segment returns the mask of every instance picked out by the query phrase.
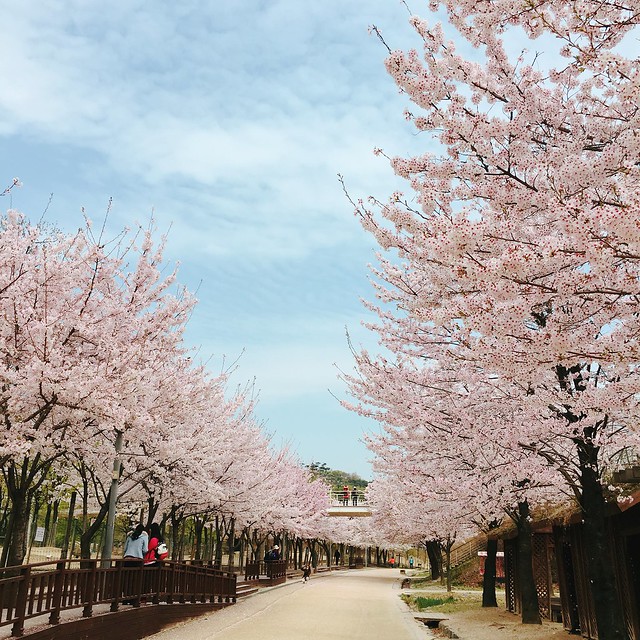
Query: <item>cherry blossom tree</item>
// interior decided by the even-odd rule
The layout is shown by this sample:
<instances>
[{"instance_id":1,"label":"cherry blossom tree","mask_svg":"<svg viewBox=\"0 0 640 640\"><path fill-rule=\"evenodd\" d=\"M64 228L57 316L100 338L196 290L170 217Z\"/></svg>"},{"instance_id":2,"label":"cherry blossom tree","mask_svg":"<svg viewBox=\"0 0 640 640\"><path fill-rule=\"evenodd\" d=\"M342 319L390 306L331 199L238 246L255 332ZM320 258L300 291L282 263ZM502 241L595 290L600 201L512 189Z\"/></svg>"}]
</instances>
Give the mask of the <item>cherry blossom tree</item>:
<instances>
[{"instance_id":1,"label":"cherry blossom tree","mask_svg":"<svg viewBox=\"0 0 640 640\"><path fill-rule=\"evenodd\" d=\"M152 374L159 375L170 354L180 354L182 329L194 300L186 293L176 296L172 292L176 274L161 279L162 247L154 248L150 230L133 237L125 234L111 244L93 236L90 224L73 235L48 234L13 211L2 219L0 246L1 309L4 319L0 340L3 356L1 402L4 428L0 442L4 476L11 499L10 544L5 546L5 562L18 565L24 556L26 523L30 500L53 465L68 449L98 436L113 443L117 430L144 433L150 419L137 400L143 380Z\"/></svg>"},{"instance_id":2,"label":"cherry blossom tree","mask_svg":"<svg viewBox=\"0 0 640 640\"><path fill-rule=\"evenodd\" d=\"M626 638L609 562L604 515L606 492L602 476L612 452L638 445L638 308L639 204L639 61L625 55L628 40L640 19L633 3L506 0L432 2L430 9L444 8L464 43L476 49L475 60L465 59L445 34L448 27L413 16L411 22L422 43L422 51L391 51L386 64L398 87L417 107L406 115L431 142L431 151L419 157L390 159L395 172L409 182L413 197L396 191L387 202L356 203L356 213L381 246L396 255L382 258L374 274L380 306L382 344L401 361L436 362L459 367L461 378L482 378L484 384L509 389L509 401L529 417L514 421L508 442L556 468L581 507L599 638ZM511 44L528 38L542 40L546 55L513 51Z\"/></svg>"},{"instance_id":3,"label":"cherry blossom tree","mask_svg":"<svg viewBox=\"0 0 640 640\"><path fill-rule=\"evenodd\" d=\"M330 489L321 481L316 481L286 449L276 450L256 415L251 385L228 394L229 371L214 377L202 366L195 366L183 341L183 330L195 300L176 284L176 271L162 277L164 239L155 244L153 228L125 231L111 242L94 235L90 221L75 234L48 233L13 211L0 221L0 310L5 318L0 335L2 350L2 414L5 427L0 436L0 457L11 504L10 542L4 546L4 563L21 564L26 547L27 522L33 497L53 469L65 477L66 484L80 490L83 514L82 557L89 557L91 542L103 523L113 498L112 465L116 453L121 464L118 496L127 510L147 503L149 520L157 514L172 522L174 555L179 552L179 525L194 517L201 534L205 523L215 521L217 534L216 562L221 562L223 537L233 548L236 524L239 530L251 527L261 535L322 536ZM89 512L97 515L89 524Z\"/></svg>"}]
</instances>

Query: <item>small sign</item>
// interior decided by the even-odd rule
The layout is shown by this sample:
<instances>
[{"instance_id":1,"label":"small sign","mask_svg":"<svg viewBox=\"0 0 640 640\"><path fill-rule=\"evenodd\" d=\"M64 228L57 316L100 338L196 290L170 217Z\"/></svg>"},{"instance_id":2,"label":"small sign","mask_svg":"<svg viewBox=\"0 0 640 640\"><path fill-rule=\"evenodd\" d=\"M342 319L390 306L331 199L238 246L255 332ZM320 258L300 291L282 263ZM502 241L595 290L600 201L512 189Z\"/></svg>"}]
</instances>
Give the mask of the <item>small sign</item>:
<instances>
[{"instance_id":1,"label":"small sign","mask_svg":"<svg viewBox=\"0 0 640 640\"><path fill-rule=\"evenodd\" d=\"M34 540L36 542L41 542L44 540L45 528L43 527L37 527Z\"/></svg>"}]
</instances>

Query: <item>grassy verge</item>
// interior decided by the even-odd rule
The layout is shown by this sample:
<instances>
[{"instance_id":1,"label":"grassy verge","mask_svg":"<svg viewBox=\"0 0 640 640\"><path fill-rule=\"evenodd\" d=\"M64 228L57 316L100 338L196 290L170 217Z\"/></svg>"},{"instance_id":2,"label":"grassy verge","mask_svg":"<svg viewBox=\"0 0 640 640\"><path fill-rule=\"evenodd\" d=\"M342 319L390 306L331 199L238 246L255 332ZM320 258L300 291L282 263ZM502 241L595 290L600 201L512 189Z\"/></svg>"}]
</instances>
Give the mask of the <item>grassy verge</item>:
<instances>
[{"instance_id":1,"label":"grassy verge","mask_svg":"<svg viewBox=\"0 0 640 640\"><path fill-rule=\"evenodd\" d=\"M447 594L446 590L440 593L430 590L429 592L402 594L401 597L413 610L420 611L431 611L445 613L452 613L471 609L480 608L482 600L482 592L472 592L458 593L454 592Z\"/></svg>"}]
</instances>

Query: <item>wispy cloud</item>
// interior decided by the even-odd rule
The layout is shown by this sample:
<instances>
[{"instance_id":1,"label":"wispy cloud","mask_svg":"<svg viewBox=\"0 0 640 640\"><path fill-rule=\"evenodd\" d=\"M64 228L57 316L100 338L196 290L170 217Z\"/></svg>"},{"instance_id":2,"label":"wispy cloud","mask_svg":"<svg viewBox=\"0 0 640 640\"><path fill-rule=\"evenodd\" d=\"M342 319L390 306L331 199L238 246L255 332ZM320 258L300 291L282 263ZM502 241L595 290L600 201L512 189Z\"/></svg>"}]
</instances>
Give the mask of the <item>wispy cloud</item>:
<instances>
[{"instance_id":1,"label":"wispy cloud","mask_svg":"<svg viewBox=\"0 0 640 640\"><path fill-rule=\"evenodd\" d=\"M312 3L289 0L240 0L210 3L196 1L89 3L83 0L24 0L6 16L0 50L5 66L5 90L0 93L0 134L5 152L0 159L0 175L22 177L24 189L13 196L14 205L39 218L51 191L56 193L46 216L64 228L79 227L81 205L95 218L103 217L109 196L115 197L109 221L113 229L149 218L152 209L160 230L171 228L167 258L183 262L181 277L201 298L188 335L205 353L236 355L246 348L239 370L246 379L255 375L266 407L322 393L335 381L334 360L348 361L343 325L357 326L361 312L357 297L368 294L365 265L371 258L371 242L362 232L335 176L343 173L355 197L375 193L385 197L397 184L385 161L372 155L374 145L402 155L423 144L401 117L405 102L383 70L384 46L366 32L370 23L382 27L391 46L406 46L410 36L405 5L393 0L328 0ZM332 412L336 402L326 393Z\"/></svg>"}]
</instances>

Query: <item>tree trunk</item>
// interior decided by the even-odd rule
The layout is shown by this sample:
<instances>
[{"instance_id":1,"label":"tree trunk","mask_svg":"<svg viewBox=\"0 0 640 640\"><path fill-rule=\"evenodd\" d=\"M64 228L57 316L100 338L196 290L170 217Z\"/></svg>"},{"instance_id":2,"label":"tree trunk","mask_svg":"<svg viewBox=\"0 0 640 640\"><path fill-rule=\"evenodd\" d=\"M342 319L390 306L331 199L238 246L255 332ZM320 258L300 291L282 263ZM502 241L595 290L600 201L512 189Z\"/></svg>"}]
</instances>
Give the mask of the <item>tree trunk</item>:
<instances>
[{"instance_id":1,"label":"tree trunk","mask_svg":"<svg viewBox=\"0 0 640 640\"><path fill-rule=\"evenodd\" d=\"M244 536L240 536L239 553L239 563L238 568L241 573L244 569L245 565L244 559L245 561L245 552L246 544Z\"/></svg>"},{"instance_id":2,"label":"tree trunk","mask_svg":"<svg viewBox=\"0 0 640 640\"><path fill-rule=\"evenodd\" d=\"M487 553L484 566L483 584L482 607L497 607L496 588L496 559L498 543L497 539L489 539L487 543Z\"/></svg>"},{"instance_id":3,"label":"tree trunk","mask_svg":"<svg viewBox=\"0 0 640 640\"><path fill-rule=\"evenodd\" d=\"M91 544L96 534L99 530L107 515L109 507L108 501L100 504L100 510L93 521L82 533L80 537L80 559L87 560L91 559ZM90 567L92 565L85 565L86 567Z\"/></svg>"},{"instance_id":4,"label":"tree trunk","mask_svg":"<svg viewBox=\"0 0 640 640\"><path fill-rule=\"evenodd\" d=\"M440 578L441 574L441 559L440 546L438 542L433 540L429 540L425 544L431 570L431 579L436 580Z\"/></svg>"},{"instance_id":5,"label":"tree trunk","mask_svg":"<svg viewBox=\"0 0 640 640\"><path fill-rule=\"evenodd\" d=\"M175 506L172 506L170 513L172 540L172 545L171 560L177 561L180 556L180 545L179 530L182 519L178 514Z\"/></svg>"},{"instance_id":6,"label":"tree trunk","mask_svg":"<svg viewBox=\"0 0 640 640\"><path fill-rule=\"evenodd\" d=\"M194 517L195 537L195 549L193 555L194 560L202 560L202 543L205 520L196 516Z\"/></svg>"},{"instance_id":7,"label":"tree trunk","mask_svg":"<svg viewBox=\"0 0 640 640\"><path fill-rule=\"evenodd\" d=\"M159 505L159 502L155 501L154 496L149 496L147 500L148 509L147 524L147 528L153 522L156 516Z\"/></svg>"},{"instance_id":8,"label":"tree trunk","mask_svg":"<svg viewBox=\"0 0 640 640\"><path fill-rule=\"evenodd\" d=\"M25 458L21 461L8 463L7 467L3 469L3 473L8 495L11 502L10 510L11 532L9 539L5 539L6 561L6 566L16 566L22 564L27 550L28 540L27 530L29 525L31 501L34 495L45 479L53 460L47 460L43 462L40 454L36 454L33 458Z\"/></svg>"},{"instance_id":9,"label":"tree trunk","mask_svg":"<svg viewBox=\"0 0 640 640\"><path fill-rule=\"evenodd\" d=\"M446 568L446 583L447 593L451 593L452 589L451 561L451 551L454 541L448 536L445 548Z\"/></svg>"},{"instance_id":10,"label":"tree trunk","mask_svg":"<svg viewBox=\"0 0 640 640\"><path fill-rule=\"evenodd\" d=\"M10 517L9 512L9 501L7 495L3 493L0 493L2 497L2 513L0 516L0 536L3 536L6 540L8 536L8 525ZM0 560L0 566L5 566L1 562Z\"/></svg>"},{"instance_id":11,"label":"tree trunk","mask_svg":"<svg viewBox=\"0 0 640 640\"><path fill-rule=\"evenodd\" d=\"M74 516L74 512L77 494L74 490L70 498L68 515L63 545L61 552L61 559L66 559L69 554L69 545L72 531ZM70 551L73 552L73 546Z\"/></svg>"},{"instance_id":12,"label":"tree trunk","mask_svg":"<svg viewBox=\"0 0 640 640\"><path fill-rule=\"evenodd\" d=\"M214 567L217 569L221 569L222 565L223 539L224 538L223 531L223 523L217 515L215 521L216 541L216 545L214 561Z\"/></svg>"},{"instance_id":13,"label":"tree trunk","mask_svg":"<svg viewBox=\"0 0 640 640\"><path fill-rule=\"evenodd\" d=\"M30 513L30 506L28 497L26 491L19 489L11 492L11 535L8 544L8 548L6 560L6 566L16 566L22 564L27 550L27 530Z\"/></svg>"},{"instance_id":14,"label":"tree trunk","mask_svg":"<svg viewBox=\"0 0 640 640\"><path fill-rule=\"evenodd\" d=\"M321 549L325 552L326 556L326 566L329 567L331 566L330 556L331 556L331 544L325 541L320 541L322 542L319 542Z\"/></svg>"},{"instance_id":15,"label":"tree trunk","mask_svg":"<svg viewBox=\"0 0 640 640\"><path fill-rule=\"evenodd\" d=\"M42 546L49 546L48 542L50 533L50 529L52 520L52 514L53 504L50 502L48 502L45 514L44 525L44 532L45 532L43 541Z\"/></svg>"},{"instance_id":16,"label":"tree trunk","mask_svg":"<svg viewBox=\"0 0 640 640\"><path fill-rule=\"evenodd\" d=\"M40 509L42 505L41 500L41 495L39 491L36 491L33 497L33 515L30 520L27 530L27 538L28 548L26 562L29 563L31 558L31 553L36 535L40 513Z\"/></svg>"},{"instance_id":17,"label":"tree trunk","mask_svg":"<svg viewBox=\"0 0 640 640\"><path fill-rule=\"evenodd\" d=\"M232 571L234 567L235 553L235 518L230 519L228 534L228 570Z\"/></svg>"},{"instance_id":18,"label":"tree trunk","mask_svg":"<svg viewBox=\"0 0 640 640\"><path fill-rule=\"evenodd\" d=\"M598 470L598 448L593 446L590 441L577 443L581 473L581 504L583 515L584 547L588 562L587 571L591 588L599 640L628 640L620 598L616 587L614 574L612 570L613 563L607 533L607 523L605 515L606 501Z\"/></svg>"},{"instance_id":19,"label":"tree trunk","mask_svg":"<svg viewBox=\"0 0 640 640\"><path fill-rule=\"evenodd\" d=\"M297 537L294 543L294 568L298 569L302 566L303 560L303 542L301 538Z\"/></svg>"},{"instance_id":20,"label":"tree trunk","mask_svg":"<svg viewBox=\"0 0 640 640\"><path fill-rule=\"evenodd\" d=\"M59 513L60 499L56 499L53 504L53 510L51 522L49 532L48 530L47 546L56 546L56 542L58 521Z\"/></svg>"},{"instance_id":21,"label":"tree trunk","mask_svg":"<svg viewBox=\"0 0 640 640\"><path fill-rule=\"evenodd\" d=\"M517 541L518 567L518 577L522 601L521 606L522 624L541 624L537 592L534 579L532 559L532 533L529 506L527 501L518 503L518 514L516 520L518 535Z\"/></svg>"}]
</instances>

